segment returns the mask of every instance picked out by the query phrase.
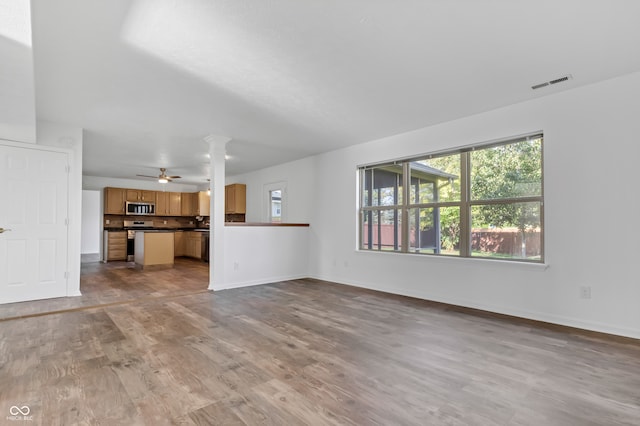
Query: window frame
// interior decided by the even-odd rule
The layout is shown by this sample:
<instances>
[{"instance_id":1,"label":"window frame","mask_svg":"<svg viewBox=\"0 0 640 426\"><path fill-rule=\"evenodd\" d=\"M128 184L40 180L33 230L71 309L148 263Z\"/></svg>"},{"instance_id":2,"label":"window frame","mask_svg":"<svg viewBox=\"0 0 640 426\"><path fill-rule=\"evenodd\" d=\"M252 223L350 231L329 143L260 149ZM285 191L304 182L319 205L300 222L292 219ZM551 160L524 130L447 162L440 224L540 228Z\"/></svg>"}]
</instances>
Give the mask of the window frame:
<instances>
[{"instance_id":1,"label":"window frame","mask_svg":"<svg viewBox=\"0 0 640 426\"><path fill-rule=\"evenodd\" d=\"M473 207L491 205L509 205L525 203L539 203L540 251L539 259L531 259L518 257L498 259L510 262L545 263L544 190L544 135L542 131L489 142L481 143L394 160L358 166L358 250L365 252L381 252L475 259L499 260L491 257L472 255L472 231L471 214ZM476 151L537 139L540 139L540 195L533 195L475 200L471 198L471 154ZM460 207L460 244L459 254L426 253L410 250L410 231L409 212L413 209L438 209L445 207ZM460 201L441 201L422 203L411 203L411 162L449 156L460 154ZM398 165L402 166L402 187L401 202L393 205L365 205L365 173L369 170L378 168ZM365 213L395 209L400 220L400 244L396 241L393 246L398 245L398 250L384 250L366 247L364 243Z\"/></svg>"}]
</instances>

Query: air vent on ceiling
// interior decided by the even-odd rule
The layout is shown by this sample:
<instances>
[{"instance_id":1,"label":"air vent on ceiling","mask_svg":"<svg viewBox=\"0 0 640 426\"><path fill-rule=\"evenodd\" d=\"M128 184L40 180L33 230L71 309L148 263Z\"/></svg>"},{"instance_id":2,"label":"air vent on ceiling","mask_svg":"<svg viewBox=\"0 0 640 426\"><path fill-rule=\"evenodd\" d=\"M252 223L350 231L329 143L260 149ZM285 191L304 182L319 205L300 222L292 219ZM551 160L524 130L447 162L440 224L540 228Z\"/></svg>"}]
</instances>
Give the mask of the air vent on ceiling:
<instances>
[{"instance_id":1,"label":"air vent on ceiling","mask_svg":"<svg viewBox=\"0 0 640 426\"><path fill-rule=\"evenodd\" d=\"M556 84L564 82L569 80L572 79L572 78L571 74L568 74L564 76L550 81L541 83L531 86L533 90L539 89L547 86Z\"/></svg>"}]
</instances>

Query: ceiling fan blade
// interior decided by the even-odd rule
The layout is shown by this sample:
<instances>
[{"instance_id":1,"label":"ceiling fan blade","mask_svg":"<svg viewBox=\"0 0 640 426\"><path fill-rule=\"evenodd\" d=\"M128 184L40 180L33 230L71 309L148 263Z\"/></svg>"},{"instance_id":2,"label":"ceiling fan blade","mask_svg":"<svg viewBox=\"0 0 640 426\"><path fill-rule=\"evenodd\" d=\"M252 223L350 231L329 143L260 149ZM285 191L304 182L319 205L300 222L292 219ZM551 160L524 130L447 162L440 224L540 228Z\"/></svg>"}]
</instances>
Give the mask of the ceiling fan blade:
<instances>
[{"instance_id":1,"label":"ceiling fan blade","mask_svg":"<svg viewBox=\"0 0 640 426\"><path fill-rule=\"evenodd\" d=\"M168 176L168 178L173 179L177 179L182 177L180 176Z\"/></svg>"},{"instance_id":2,"label":"ceiling fan blade","mask_svg":"<svg viewBox=\"0 0 640 426\"><path fill-rule=\"evenodd\" d=\"M157 176L144 175L138 174L135 176L145 177L157 179L159 177Z\"/></svg>"}]
</instances>

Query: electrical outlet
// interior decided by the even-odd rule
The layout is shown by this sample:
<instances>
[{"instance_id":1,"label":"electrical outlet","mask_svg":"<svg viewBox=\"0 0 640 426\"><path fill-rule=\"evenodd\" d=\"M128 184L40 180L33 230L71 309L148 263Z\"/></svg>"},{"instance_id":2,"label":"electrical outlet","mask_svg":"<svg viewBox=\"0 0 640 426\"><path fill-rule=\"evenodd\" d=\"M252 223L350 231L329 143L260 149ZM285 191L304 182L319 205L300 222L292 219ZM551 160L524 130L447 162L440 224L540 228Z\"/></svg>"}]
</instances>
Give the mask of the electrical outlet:
<instances>
[{"instance_id":1,"label":"electrical outlet","mask_svg":"<svg viewBox=\"0 0 640 426\"><path fill-rule=\"evenodd\" d=\"M107 218L105 222L107 226L108 225L110 224L110 220L108 219Z\"/></svg>"},{"instance_id":2,"label":"electrical outlet","mask_svg":"<svg viewBox=\"0 0 640 426\"><path fill-rule=\"evenodd\" d=\"M166 219L165 221L164 219L163 224L166 225L167 223Z\"/></svg>"},{"instance_id":3,"label":"electrical outlet","mask_svg":"<svg viewBox=\"0 0 640 426\"><path fill-rule=\"evenodd\" d=\"M581 286L580 289L580 298L583 299L591 299L591 287L589 286Z\"/></svg>"}]
</instances>

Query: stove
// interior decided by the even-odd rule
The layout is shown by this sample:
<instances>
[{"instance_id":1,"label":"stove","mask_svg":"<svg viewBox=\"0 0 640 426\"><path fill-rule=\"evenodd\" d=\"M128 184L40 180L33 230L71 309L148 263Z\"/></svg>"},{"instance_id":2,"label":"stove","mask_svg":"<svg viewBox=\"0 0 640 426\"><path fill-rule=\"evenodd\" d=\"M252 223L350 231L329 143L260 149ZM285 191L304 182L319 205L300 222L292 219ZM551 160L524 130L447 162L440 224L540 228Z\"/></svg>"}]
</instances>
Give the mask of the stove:
<instances>
[{"instance_id":1,"label":"stove","mask_svg":"<svg viewBox=\"0 0 640 426\"><path fill-rule=\"evenodd\" d=\"M124 229L127 230L127 261L133 261L135 252L135 230L146 230L153 229L153 221L147 220L125 220L123 224Z\"/></svg>"},{"instance_id":2,"label":"stove","mask_svg":"<svg viewBox=\"0 0 640 426\"><path fill-rule=\"evenodd\" d=\"M123 226L125 230L148 229L153 229L154 225L153 221L149 220L124 220L123 225Z\"/></svg>"}]
</instances>

